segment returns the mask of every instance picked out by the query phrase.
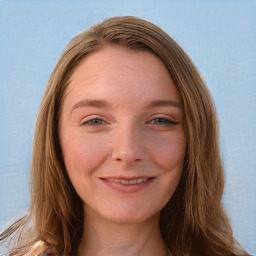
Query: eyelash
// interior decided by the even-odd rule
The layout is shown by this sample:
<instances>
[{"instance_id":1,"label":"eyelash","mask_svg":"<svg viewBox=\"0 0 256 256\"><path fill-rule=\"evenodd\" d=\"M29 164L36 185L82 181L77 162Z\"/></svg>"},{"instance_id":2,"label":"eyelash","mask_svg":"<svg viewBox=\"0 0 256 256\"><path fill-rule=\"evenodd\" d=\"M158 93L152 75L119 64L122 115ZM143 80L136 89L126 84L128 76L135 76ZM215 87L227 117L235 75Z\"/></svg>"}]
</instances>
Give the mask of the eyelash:
<instances>
[{"instance_id":1,"label":"eyelash","mask_svg":"<svg viewBox=\"0 0 256 256\"><path fill-rule=\"evenodd\" d=\"M148 122L148 123L152 124L152 122L158 120L158 121L160 120L165 122L166 123L159 124L153 123L154 125L165 126L172 125L176 125L180 123L175 121L174 121L170 119L163 117L157 117L153 119Z\"/></svg>"},{"instance_id":2,"label":"eyelash","mask_svg":"<svg viewBox=\"0 0 256 256\"><path fill-rule=\"evenodd\" d=\"M104 124L102 123L107 123L105 121L99 118L94 118L92 119L91 119L82 123L82 125L83 125L98 126ZM101 123L99 124L92 124L93 121L101 121Z\"/></svg>"},{"instance_id":3,"label":"eyelash","mask_svg":"<svg viewBox=\"0 0 256 256\"><path fill-rule=\"evenodd\" d=\"M158 117L153 119L146 123L151 124L162 126L175 125L179 124L179 122L176 122L170 119L162 117ZM105 121L100 118L93 118L93 119L83 122L82 125L99 126L106 123ZM164 121L164 123L156 124L157 123L152 123L152 122L157 120L161 120L161 122ZM96 122L95 121L97 122L93 124L92 122ZM100 123L96 123L98 122L100 121Z\"/></svg>"}]
</instances>

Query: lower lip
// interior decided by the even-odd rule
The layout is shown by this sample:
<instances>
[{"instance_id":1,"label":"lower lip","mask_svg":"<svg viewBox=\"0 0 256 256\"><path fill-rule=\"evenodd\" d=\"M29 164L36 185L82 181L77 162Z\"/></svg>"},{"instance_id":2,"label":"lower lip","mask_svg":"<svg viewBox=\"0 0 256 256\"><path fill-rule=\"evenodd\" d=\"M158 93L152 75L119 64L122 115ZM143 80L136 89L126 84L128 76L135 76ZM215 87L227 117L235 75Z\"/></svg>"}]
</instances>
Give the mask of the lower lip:
<instances>
[{"instance_id":1,"label":"lower lip","mask_svg":"<svg viewBox=\"0 0 256 256\"><path fill-rule=\"evenodd\" d=\"M153 182L155 178L151 178L145 182L133 184L125 184L114 182L109 181L105 179L100 179L104 184L114 190L124 193L134 193L142 191L149 186Z\"/></svg>"}]
</instances>

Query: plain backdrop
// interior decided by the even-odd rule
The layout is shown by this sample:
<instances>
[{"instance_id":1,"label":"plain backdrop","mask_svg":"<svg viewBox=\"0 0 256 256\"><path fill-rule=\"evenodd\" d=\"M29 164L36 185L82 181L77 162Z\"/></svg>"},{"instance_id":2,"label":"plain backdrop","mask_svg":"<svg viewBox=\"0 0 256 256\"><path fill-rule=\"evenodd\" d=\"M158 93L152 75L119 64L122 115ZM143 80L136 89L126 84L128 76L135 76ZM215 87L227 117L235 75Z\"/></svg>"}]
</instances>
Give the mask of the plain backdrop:
<instances>
[{"instance_id":1,"label":"plain backdrop","mask_svg":"<svg viewBox=\"0 0 256 256\"><path fill-rule=\"evenodd\" d=\"M117 1L113 0L103 1L96 0L88 1L76 0L72 1L58 0L0 0L0 226L4 226L27 209L29 202L29 174L31 154L31 147L36 114L47 81L54 66L66 44L80 31L110 16L131 15L147 19L161 27L175 39L190 56L200 71L212 94L215 102L220 124L220 143L226 178L226 188L223 201L233 224L235 236L249 252L256 256L256 112L256 2L249 0L206 0L202 1L190 0L141 0Z\"/></svg>"}]
</instances>

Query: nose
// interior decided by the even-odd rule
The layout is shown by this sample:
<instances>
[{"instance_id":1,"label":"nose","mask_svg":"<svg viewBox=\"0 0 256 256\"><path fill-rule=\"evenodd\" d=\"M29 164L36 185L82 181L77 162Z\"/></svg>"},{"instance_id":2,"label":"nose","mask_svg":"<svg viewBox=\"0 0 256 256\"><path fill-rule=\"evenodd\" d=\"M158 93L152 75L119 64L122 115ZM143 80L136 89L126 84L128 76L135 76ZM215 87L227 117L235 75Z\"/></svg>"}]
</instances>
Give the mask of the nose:
<instances>
[{"instance_id":1,"label":"nose","mask_svg":"<svg viewBox=\"0 0 256 256\"><path fill-rule=\"evenodd\" d=\"M129 166L141 161L145 159L146 153L146 151L145 142L143 138L143 134L141 132L138 127L123 127L119 127L116 132L113 143L112 160L120 162L126 166Z\"/></svg>"}]
</instances>

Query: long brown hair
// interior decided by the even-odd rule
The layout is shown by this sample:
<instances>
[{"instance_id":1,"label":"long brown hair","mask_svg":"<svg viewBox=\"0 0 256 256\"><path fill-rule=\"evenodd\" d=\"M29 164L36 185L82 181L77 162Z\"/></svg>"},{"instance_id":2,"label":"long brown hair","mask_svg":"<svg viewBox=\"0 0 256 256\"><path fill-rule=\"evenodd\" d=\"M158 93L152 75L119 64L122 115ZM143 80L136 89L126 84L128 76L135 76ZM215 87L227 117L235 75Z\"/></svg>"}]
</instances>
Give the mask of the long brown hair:
<instances>
[{"instance_id":1,"label":"long brown hair","mask_svg":"<svg viewBox=\"0 0 256 256\"><path fill-rule=\"evenodd\" d=\"M58 137L58 126L63 97L73 72L87 55L96 51L109 44L115 44L132 49L136 49L150 51L159 57L167 68L179 92L184 115L184 129L187 141L187 148L182 177L178 187L167 205L162 209L159 223L163 238L167 245L175 255L248 255L237 244L233 236L231 226L221 203L224 187L224 176L219 147L218 136L218 123L213 102L206 86L189 57L173 39L158 27L147 21L134 17L115 17L106 20L77 35L67 46L55 67L51 75L40 106L35 129L31 171L31 202L28 215L16 222L0 235L0 240L4 240L12 236L18 238L15 247L8 255L23 255L24 251L37 241L41 240L50 245L57 248L64 255L73 255L83 231L83 209L81 200L76 193L66 173ZM29 222L31 231L29 237L27 231Z\"/></svg>"}]
</instances>

